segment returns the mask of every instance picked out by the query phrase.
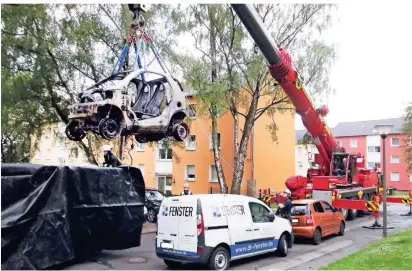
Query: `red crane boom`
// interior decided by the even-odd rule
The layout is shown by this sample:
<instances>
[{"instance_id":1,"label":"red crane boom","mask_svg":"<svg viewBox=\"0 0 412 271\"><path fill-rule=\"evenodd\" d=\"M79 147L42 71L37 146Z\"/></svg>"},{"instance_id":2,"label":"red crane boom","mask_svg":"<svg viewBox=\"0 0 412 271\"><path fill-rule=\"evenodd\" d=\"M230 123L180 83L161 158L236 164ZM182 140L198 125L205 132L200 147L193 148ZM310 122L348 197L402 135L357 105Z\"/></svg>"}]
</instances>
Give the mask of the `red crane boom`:
<instances>
[{"instance_id":1,"label":"red crane boom","mask_svg":"<svg viewBox=\"0 0 412 271\"><path fill-rule=\"evenodd\" d=\"M310 97L304 88L297 72L293 67L291 57L284 49L278 48L270 35L265 29L253 5L247 4L232 4L233 8L259 48L269 63L269 70L271 74L280 84L294 106L297 113L301 116L303 124L314 139L317 148L320 156L316 156L315 161L320 167L319 175L326 175L330 173L330 162L332 158L332 153L337 150L344 152L343 148L339 147L323 117L329 112L326 105L316 109Z\"/></svg>"}]
</instances>

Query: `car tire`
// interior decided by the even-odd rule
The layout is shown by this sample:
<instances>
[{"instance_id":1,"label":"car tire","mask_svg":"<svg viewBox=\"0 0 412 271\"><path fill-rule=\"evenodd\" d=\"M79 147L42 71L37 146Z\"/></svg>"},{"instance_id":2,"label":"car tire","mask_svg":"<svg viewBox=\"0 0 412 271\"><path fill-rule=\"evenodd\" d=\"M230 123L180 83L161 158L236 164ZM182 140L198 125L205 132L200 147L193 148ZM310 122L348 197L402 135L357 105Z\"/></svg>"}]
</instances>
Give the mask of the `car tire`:
<instances>
[{"instance_id":1,"label":"car tire","mask_svg":"<svg viewBox=\"0 0 412 271\"><path fill-rule=\"evenodd\" d=\"M179 269L181 267L182 263L182 262L175 261L164 259L164 263L168 266L168 268L173 270L175 269Z\"/></svg>"},{"instance_id":2,"label":"car tire","mask_svg":"<svg viewBox=\"0 0 412 271\"><path fill-rule=\"evenodd\" d=\"M288 253L288 247L289 247L287 239L285 234L282 234L279 240L278 246L276 251L278 255L282 257L286 257Z\"/></svg>"},{"instance_id":3,"label":"car tire","mask_svg":"<svg viewBox=\"0 0 412 271\"><path fill-rule=\"evenodd\" d=\"M315 245L319 245L321 243L322 239L322 233L320 228L316 228L314 234L313 238L312 239L313 244Z\"/></svg>"},{"instance_id":4,"label":"car tire","mask_svg":"<svg viewBox=\"0 0 412 271\"><path fill-rule=\"evenodd\" d=\"M343 236L345 232L345 224L342 220L340 223L340 229L338 233L339 236Z\"/></svg>"},{"instance_id":5,"label":"car tire","mask_svg":"<svg viewBox=\"0 0 412 271\"><path fill-rule=\"evenodd\" d=\"M183 142L190 134L190 130L188 125L186 123L182 122L175 124L172 129L172 134L175 140L179 142Z\"/></svg>"},{"instance_id":6,"label":"car tire","mask_svg":"<svg viewBox=\"0 0 412 271\"><path fill-rule=\"evenodd\" d=\"M208 269L211 270L226 270L229 266L230 258L229 253L227 249L223 247L217 247L212 253L209 259L208 265Z\"/></svg>"},{"instance_id":7,"label":"car tire","mask_svg":"<svg viewBox=\"0 0 412 271\"><path fill-rule=\"evenodd\" d=\"M156 211L153 209L149 209L147 215L147 221L152 222L150 223L155 223L156 221Z\"/></svg>"}]
</instances>

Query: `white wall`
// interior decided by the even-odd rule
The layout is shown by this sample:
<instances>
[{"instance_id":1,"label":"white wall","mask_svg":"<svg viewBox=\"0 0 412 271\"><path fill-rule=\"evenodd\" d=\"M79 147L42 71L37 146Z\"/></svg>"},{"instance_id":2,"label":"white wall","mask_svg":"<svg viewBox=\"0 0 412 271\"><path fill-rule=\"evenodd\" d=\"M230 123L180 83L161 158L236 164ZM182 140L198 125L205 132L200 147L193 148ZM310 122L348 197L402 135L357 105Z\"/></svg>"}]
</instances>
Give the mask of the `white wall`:
<instances>
[{"instance_id":1,"label":"white wall","mask_svg":"<svg viewBox=\"0 0 412 271\"><path fill-rule=\"evenodd\" d=\"M307 175L307 171L310 167L310 163L315 161L314 160L314 155L319 152L318 151L315 145L297 145L299 144L295 145L295 174L298 175L305 176Z\"/></svg>"},{"instance_id":2,"label":"white wall","mask_svg":"<svg viewBox=\"0 0 412 271\"><path fill-rule=\"evenodd\" d=\"M366 137L366 151L365 149L366 157L366 165L368 168L368 163L371 162L376 163L380 163L381 161L381 153L379 152L374 152L376 151L370 152L367 147L374 146L380 147L380 142L381 140L379 135L372 135Z\"/></svg>"},{"instance_id":3,"label":"white wall","mask_svg":"<svg viewBox=\"0 0 412 271\"><path fill-rule=\"evenodd\" d=\"M166 174L164 175L170 174L171 176L172 172L172 159L168 160L165 160L159 159L159 149L156 145L155 149L156 153L155 154L155 173L158 174L162 174L160 175Z\"/></svg>"}]
</instances>

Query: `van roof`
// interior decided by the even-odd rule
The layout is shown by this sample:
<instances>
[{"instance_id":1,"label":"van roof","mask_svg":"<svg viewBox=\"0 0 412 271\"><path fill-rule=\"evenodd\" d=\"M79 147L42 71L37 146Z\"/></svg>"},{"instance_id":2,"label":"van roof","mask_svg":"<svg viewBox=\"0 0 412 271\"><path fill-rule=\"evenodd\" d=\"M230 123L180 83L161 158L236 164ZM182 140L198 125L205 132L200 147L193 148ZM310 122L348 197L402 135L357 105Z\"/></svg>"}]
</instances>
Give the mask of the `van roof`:
<instances>
[{"instance_id":1,"label":"van roof","mask_svg":"<svg viewBox=\"0 0 412 271\"><path fill-rule=\"evenodd\" d=\"M244 200L250 200L259 201L258 199L251 197L242 195L224 194L195 194L193 195L187 195L177 196L167 197L167 199L178 198L182 197L187 198L199 198L209 200L218 200L226 197L230 197L235 199Z\"/></svg>"}]
</instances>

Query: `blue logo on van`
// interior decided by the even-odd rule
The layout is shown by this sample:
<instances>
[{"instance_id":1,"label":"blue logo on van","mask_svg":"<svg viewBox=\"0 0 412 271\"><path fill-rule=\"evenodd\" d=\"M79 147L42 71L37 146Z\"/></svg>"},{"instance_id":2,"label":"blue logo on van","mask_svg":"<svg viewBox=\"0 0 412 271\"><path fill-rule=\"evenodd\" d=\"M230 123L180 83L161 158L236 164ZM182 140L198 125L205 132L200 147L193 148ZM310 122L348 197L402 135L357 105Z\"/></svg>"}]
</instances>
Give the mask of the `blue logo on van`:
<instances>
[{"instance_id":1,"label":"blue logo on van","mask_svg":"<svg viewBox=\"0 0 412 271\"><path fill-rule=\"evenodd\" d=\"M222 213L221 215L220 208L218 207L213 207L212 210L213 213L213 217L221 217Z\"/></svg>"},{"instance_id":2,"label":"blue logo on van","mask_svg":"<svg viewBox=\"0 0 412 271\"><path fill-rule=\"evenodd\" d=\"M162 215L163 216L167 216L168 214L168 207L167 206L163 206Z\"/></svg>"}]
</instances>

